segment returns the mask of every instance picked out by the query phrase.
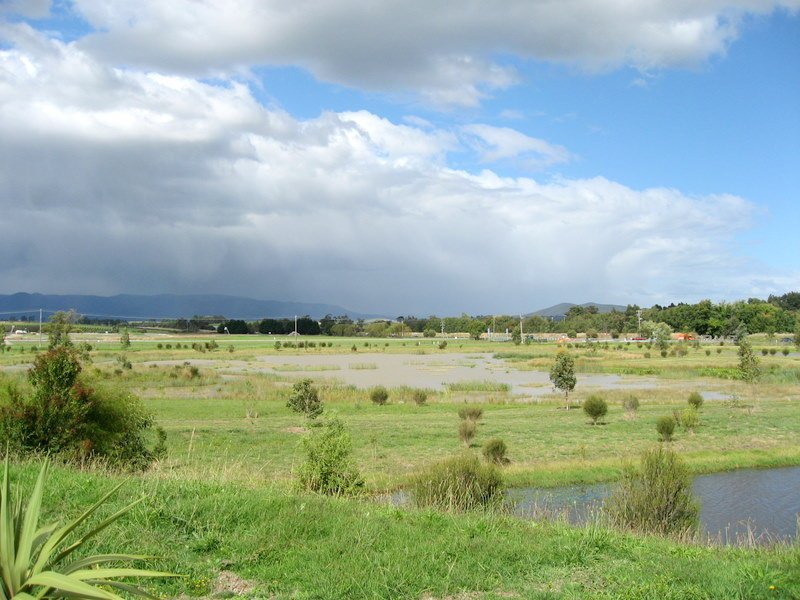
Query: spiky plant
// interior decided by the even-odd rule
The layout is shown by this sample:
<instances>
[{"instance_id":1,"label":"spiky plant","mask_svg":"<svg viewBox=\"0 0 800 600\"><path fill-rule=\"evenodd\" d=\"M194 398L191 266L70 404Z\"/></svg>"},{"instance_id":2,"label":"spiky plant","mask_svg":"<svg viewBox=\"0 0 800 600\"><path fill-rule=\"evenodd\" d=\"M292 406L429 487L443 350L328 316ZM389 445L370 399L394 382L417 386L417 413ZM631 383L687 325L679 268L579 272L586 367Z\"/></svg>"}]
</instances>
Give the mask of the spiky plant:
<instances>
[{"instance_id":1,"label":"spiky plant","mask_svg":"<svg viewBox=\"0 0 800 600\"><path fill-rule=\"evenodd\" d=\"M134 577L169 577L173 574L130 568L108 566L123 561L133 561L151 558L146 556L123 554L107 554L90 556L72 560L73 553L84 546L86 542L128 512L143 499L137 500L108 517L69 544L65 542L122 484L116 486L76 519L62 526L57 523L39 526L42 498L49 465L45 460L26 505L23 504L21 491L16 489L13 498L8 472L8 457L6 455L2 488L0 492L0 600L50 600L72 598L106 600L123 600L120 596L100 586L151 598L155 598L134 585L115 579Z\"/></svg>"}]
</instances>

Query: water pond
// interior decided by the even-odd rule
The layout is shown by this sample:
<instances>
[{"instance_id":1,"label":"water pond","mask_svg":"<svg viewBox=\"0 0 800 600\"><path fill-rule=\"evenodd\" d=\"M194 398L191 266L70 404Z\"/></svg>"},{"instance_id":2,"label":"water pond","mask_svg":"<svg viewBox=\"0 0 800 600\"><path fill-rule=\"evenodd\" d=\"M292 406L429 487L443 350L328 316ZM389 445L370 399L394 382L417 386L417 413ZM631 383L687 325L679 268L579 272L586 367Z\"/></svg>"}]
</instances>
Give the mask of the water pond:
<instances>
[{"instance_id":1,"label":"water pond","mask_svg":"<svg viewBox=\"0 0 800 600\"><path fill-rule=\"evenodd\" d=\"M800 467L765 469L745 469L694 477L693 490L701 504L700 525L704 532L724 543L734 544L751 537L760 542L795 539L798 534L798 518L800 514ZM541 509L566 514L570 522L583 523L591 512L598 509L603 500L610 492L611 485L592 485L545 489L533 488L508 490L507 496L515 514L528 518Z\"/></svg>"}]
</instances>

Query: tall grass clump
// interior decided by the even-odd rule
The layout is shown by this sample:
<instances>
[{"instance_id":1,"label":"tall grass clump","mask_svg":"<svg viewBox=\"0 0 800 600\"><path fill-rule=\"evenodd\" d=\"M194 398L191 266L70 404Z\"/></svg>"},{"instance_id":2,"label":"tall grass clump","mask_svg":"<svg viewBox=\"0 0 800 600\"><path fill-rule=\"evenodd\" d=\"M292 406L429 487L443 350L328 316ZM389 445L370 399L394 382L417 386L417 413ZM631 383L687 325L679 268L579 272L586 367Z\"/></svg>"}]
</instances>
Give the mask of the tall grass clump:
<instances>
[{"instance_id":1,"label":"tall grass clump","mask_svg":"<svg viewBox=\"0 0 800 600\"><path fill-rule=\"evenodd\" d=\"M306 452L306 460L299 468L299 483L302 489L329 495L355 495L363 489L364 481L352 459L352 440L340 419L332 419L315 430L302 441Z\"/></svg>"},{"instance_id":2,"label":"tall grass clump","mask_svg":"<svg viewBox=\"0 0 800 600\"><path fill-rule=\"evenodd\" d=\"M479 406L468 406L461 408L458 412L460 419L464 420L479 421L482 417L483 413L483 409Z\"/></svg>"},{"instance_id":3,"label":"tall grass clump","mask_svg":"<svg viewBox=\"0 0 800 600\"><path fill-rule=\"evenodd\" d=\"M425 405L427 400L427 392L421 389L417 389L413 391L412 398L415 404L419 406Z\"/></svg>"},{"instance_id":4,"label":"tall grass clump","mask_svg":"<svg viewBox=\"0 0 800 600\"><path fill-rule=\"evenodd\" d=\"M640 406L640 402L638 398L631 394L626 397L623 401L623 407L626 412L630 414L635 414L638 410Z\"/></svg>"},{"instance_id":5,"label":"tall grass clump","mask_svg":"<svg viewBox=\"0 0 800 600\"><path fill-rule=\"evenodd\" d=\"M672 416L666 415L659 418L656 422L656 429L659 434L662 441L668 442L672 440L676 424L676 419Z\"/></svg>"},{"instance_id":6,"label":"tall grass clump","mask_svg":"<svg viewBox=\"0 0 800 600\"><path fill-rule=\"evenodd\" d=\"M688 398L688 404L694 408L698 410L700 409L704 401L703 397L700 393L695 391L690 394Z\"/></svg>"},{"instance_id":7,"label":"tall grass clump","mask_svg":"<svg viewBox=\"0 0 800 600\"><path fill-rule=\"evenodd\" d=\"M484 457L488 462L500 465L509 463L507 456L507 445L502 439L494 438L488 441L484 446L482 452Z\"/></svg>"},{"instance_id":8,"label":"tall grass clump","mask_svg":"<svg viewBox=\"0 0 800 600\"><path fill-rule=\"evenodd\" d=\"M416 505L422 507L432 507L440 509L461 511L499 506L502 501L503 484L500 472L493 464L483 463L470 451L433 464L422 470L412 478L410 489Z\"/></svg>"},{"instance_id":9,"label":"tall grass clump","mask_svg":"<svg viewBox=\"0 0 800 600\"><path fill-rule=\"evenodd\" d=\"M460 420L458 431L459 439L463 442L466 447L470 447L472 442L476 435L478 426L477 421L469 419Z\"/></svg>"},{"instance_id":10,"label":"tall grass clump","mask_svg":"<svg viewBox=\"0 0 800 600\"><path fill-rule=\"evenodd\" d=\"M699 521L699 505L691 491L691 479L688 469L676 453L659 445L642 453L639 469L629 466L624 470L622 478L606 502L605 507L611 522L621 528L644 532L660 534L674 534L685 533L696 529Z\"/></svg>"},{"instance_id":11,"label":"tall grass clump","mask_svg":"<svg viewBox=\"0 0 800 600\"><path fill-rule=\"evenodd\" d=\"M370 390L370 399L374 404L379 405L385 405L388 401L389 394L386 388L382 386L376 386Z\"/></svg>"}]
</instances>

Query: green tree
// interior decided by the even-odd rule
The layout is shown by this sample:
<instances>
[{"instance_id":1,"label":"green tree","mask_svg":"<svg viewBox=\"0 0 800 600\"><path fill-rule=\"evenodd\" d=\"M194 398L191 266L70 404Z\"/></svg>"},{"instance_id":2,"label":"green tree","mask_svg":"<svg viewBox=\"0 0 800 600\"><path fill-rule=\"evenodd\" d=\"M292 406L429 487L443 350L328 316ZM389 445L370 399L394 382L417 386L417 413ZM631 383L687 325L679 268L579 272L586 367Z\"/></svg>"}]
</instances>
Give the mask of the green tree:
<instances>
[{"instance_id":1,"label":"green tree","mask_svg":"<svg viewBox=\"0 0 800 600\"><path fill-rule=\"evenodd\" d=\"M742 379L749 383L754 383L759 379L761 372L759 362L754 352L750 343L747 338L743 338L739 343L739 348L738 352L739 358L739 373Z\"/></svg>"},{"instance_id":2,"label":"green tree","mask_svg":"<svg viewBox=\"0 0 800 600\"><path fill-rule=\"evenodd\" d=\"M655 322L651 320L646 320L641 323L639 334L643 337L650 339L663 350L667 348L667 343L673 330L667 323L661 322Z\"/></svg>"},{"instance_id":3,"label":"green tree","mask_svg":"<svg viewBox=\"0 0 800 600\"><path fill-rule=\"evenodd\" d=\"M130 347L131 344L130 337L129 333L127 329L124 329L120 337L120 341L122 348L126 349Z\"/></svg>"},{"instance_id":4,"label":"green tree","mask_svg":"<svg viewBox=\"0 0 800 600\"><path fill-rule=\"evenodd\" d=\"M794 330L794 343L797 348L800 349L800 312L796 316L796 322Z\"/></svg>"},{"instance_id":5,"label":"green tree","mask_svg":"<svg viewBox=\"0 0 800 600\"><path fill-rule=\"evenodd\" d=\"M307 455L306 460L299 468L299 484L304 489L330 495L352 495L358 493L364 487L364 481L352 459L352 441L341 420L333 419L315 430L302 441Z\"/></svg>"},{"instance_id":6,"label":"green tree","mask_svg":"<svg viewBox=\"0 0 800 600\"><path fill-rule=\"evenodd\" d=\"M293 385L291 394L287 402L287 406L295 411L304 413L308 418L313 419L320 415L323 411L323 405L318 396L318 392L312 385L312 379L303 379Z\"/></svg>"},{"instance_id":7,"label":"green tree","mask_svg":"<svg viewBox=\"0 0 800 600\"><path fill-rule=\"evenodd\" d=\"M77 320L77 313L73 310L68 311L60 311L56 312L50 317L48 325L48 348L51 349L61 346L68 347L72 345L69 334L72 330L73 325Z\"/></svg>"},{"instance_id":8,"label":"green tree","mask_svg":"<svg viewBox=\"0 0 800 600\"><path fill-rule=\"evenodd\" d=\"M555 362L550 371L549 377L555 388L565 393L565 400L566 408L569 409L569 393L573 391L577 382L574 369L574 360L567 352L559 352L556 356Z\"/></svg>"}]
</instances>

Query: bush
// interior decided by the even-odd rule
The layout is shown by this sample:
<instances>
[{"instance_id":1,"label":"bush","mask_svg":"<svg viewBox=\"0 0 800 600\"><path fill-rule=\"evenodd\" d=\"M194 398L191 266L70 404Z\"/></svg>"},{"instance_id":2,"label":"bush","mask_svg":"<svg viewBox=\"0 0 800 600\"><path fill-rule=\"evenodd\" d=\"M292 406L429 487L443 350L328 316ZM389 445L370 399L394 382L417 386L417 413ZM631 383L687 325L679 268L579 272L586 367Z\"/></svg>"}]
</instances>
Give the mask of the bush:
<instances>
[{"instance_id":1,"label":"bush","mask_svg":"<svg viewBox=\"0 0 800 600\"><path fill-rule=\"evenodd\" d=\"M696 409L700 409L704 401L703 397L700 393L695 391L690 394L688 398L688 404Z\"/></svg>"},{"instance_id":2,"label":"bush","mask_svg":"<svg viewBox=\"0 0 800 600\"><path fill-rule=\"evenodd\" d=\"M636 412L639 408L640 402L636 396L632 395L628 395L623 401L623 408L628 412Z\"/></svg>"},{"instance_id":3,"label":"bush","mask_svg":"<svg viewBox=\"0 0 800 600\"><path fill-rule=\"evenodd\" d=\"M708 356L710 356L711 352L710 348L705 350L705 355Z\"/></svg>"},{"instance_id":4,"label":"bush","mask_svg":"<svg viewBox=\"0 0 800 600\"><path fill-rule=\"evenodd\" d=\"M675 429L676 423L674 417L666 415L659 418L656 423L656 431L660 434L662 441L671 441Z\"/></svg>"},{"instance_id":5,"label":"bush","mask_svg":"<svg viewBox=\"0 0 800 600\"><path fill-rule=\"evenodd\" d=\"M640 469L630 467L626 468L618 485L614 490L606 503L606 510L613 523L620 527L644 532L661 534L680 533L696 529L699 517L699 506L691 491L691 478L687 468L673 451L659 447L643 452Z\"/></svg>"},{"instance_id":6,"label":"bush","mask_svg":"<svg viewBox=\"0 0 800 600\"><path fill-rule=\"evenodd\" d=\"M601 397L597 395L591 395L583 402L583 410L592 420L592 424L595 425L598 421L600 419L607 414L608 406L605 400Z\"/></svg>"},{"instance_id":7,"label":"bush","mask_svg":"<svg viewBox=\"0 0 800 600\"><path fill-rule=\"evenodd\" d=\"M155 458L144 442L146 430L152 426L152 419L135 396L112 388L90 387L81 377L81 366L73 349L62 345L36 357L28 376L33 389L30 396L24 397L14 388L7 389L5 401L0 401L0 439L6 440L11 448L21 453L40 453L57 454L68 460L100 458L115 466L144 470Z\"/></svg>"},{"instance_id":8,"label":"bush","mask_svg":"<svg viewBox=\"0 0 800 600\"><path fill-rule=\"evenodd\" d=\"M436 331L432 329L425 329L422 335L426 338L432 338L436 336Z\"/></svg>"},{"instance_id":9,"label":"bush","mask_svg":"<svg viewBox=\"0 0 800 600\"><path fill-rule=\"evenodd\" d=\"M762 356L767 356L769 352L769 351L767 348L762 348L761 351Z\"/></svg>"},{"instance_id":10,"label":"bush","mask_svg":"<svg viewBox=\"0 0 800 600\"><path fill-rule=\"evenodd\" d=\"M459 417L463 420L468 420L477 421L482 418L483 410L480 406L471 406L466 406L458 410Z\"/></svg>"},{"instance_id":11,"label":"bush","mask_svg":"<svg viewBox=\"0 0 800 600\"><path fill-rule=\"evenodd\" d=\"M783 348L781 351L781 352L783 355L784 356L788 356L789 352L790 352L788 348Z\"/></svg>"},{"instance_id":12,"label":"bush","mask_svg":"<svg viewBox=\"0 0 800 600\"><path fill-rule=\"evenodd\" d=\"M418 389L413 391L412 397L415 404L419 406L425 405L427 400L427 391Z\"/></svg>"},{"instance_id":13,"label":"bush","mask_svg":"<svg viewBox=\"0 0 800 600\"><path fill-rule=\"evenodd\" d=\"M506 456L507 451L507 447L504 441L498 438L493 438L486 443L482 452L485 459L489 462L496 464L505 464L509 462Z\"/></svg>"},{"instance_id":14,"label":"bush","mask_svg":"<svg viewBox=\"0 0 800 600\"><path fill-rule=\"evenodd\" d=\"M299 484L303 489L329 495L355 495L363 489L364 482L357 468L352 461L352 441L341 420L334 419L315 429L303 442L307 457L299 470Z\"/></svg>"},{"instance_id":15,"label":"bush","mask_svg":"<svg viewBox=\"0 0 800 600\"><path fill-rule=\"evenodd\" d=\"M374 404L381 405L385 405L388 401L389 394L385 387L381 386L376 386L370 390L370 399Z\"/></svg>"},{"instance_id":16,"label":"bush","mask_svg":"<svg viewBox=\"0 0 800 600\"><path fill-rule=\"evenodd\" d=\"M665 350L661 350L660 353L660 354L662 358L666 358L668 354L669 353Z\"/></svg>"},{"instance_id":17,"label":"bush","mask_svg":"<svg viewBox=\"0 0 800 600\"><path fill-rule=\"evenodd\" d=\"M313 419L323 413L323 405L318 396L318 392L312 385L312 380L308 379L304 379L297 382L292 386L292 390L287 403L287 407L297 412L305 414L308 418Z\"/></svg>"},{"instance_id":18,"label":"bush","mask_svg":"<svg viewBox=\"0 0 800 600\"><path fill-rule=\"evenodd\" d=\"M442 340L442 341L439 342L438 347L441 351L442 350L446 349L447 345L447 341Z\"/></svg>"},{"instance_id":19,"label":"bush","mask_svg":"<svg viewBox=\"0 0 800 600\"><path fill-rule=\"evenodd\" d=\"M645 352L643 356L648 359L651 358L651 353L649 352Z\"/></svg>"},{"instance_id":20,"label":"bush","mask_svg":"<svg viewBox=\"0 0 800 600\"><path fill-rule=\"evenodd\" d=\"M467 452L431 465L413 477L410 487L415 504L420 507L428 506L446 510L456 510L460 511L497 506L502 502L503 487L501 474L494 465L481 463L474 454Z\"/></svg>"},{"instance_id":21,"label":"bush","mask_svg":"<svg viewBox=\"0 0 800 600\"><path fill-rule=\"evenodd\" d=\"M477 432L477 422L473 420L468 419L460 421L458 432L460 440L468 447L469 447Z\"/></svg>"},{"instance_id":22,"label":"bush","mask_svg":"<svg viewBox=\"0 0 800 600\"><path fill-rule=\"evenodd\" d=\"M699 412L694 406L690 406L682 411L680 414L680 424L685 430L694 431L699 424Z\"/></svg>"}]
</instances>

